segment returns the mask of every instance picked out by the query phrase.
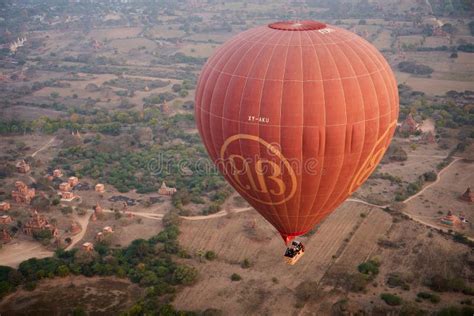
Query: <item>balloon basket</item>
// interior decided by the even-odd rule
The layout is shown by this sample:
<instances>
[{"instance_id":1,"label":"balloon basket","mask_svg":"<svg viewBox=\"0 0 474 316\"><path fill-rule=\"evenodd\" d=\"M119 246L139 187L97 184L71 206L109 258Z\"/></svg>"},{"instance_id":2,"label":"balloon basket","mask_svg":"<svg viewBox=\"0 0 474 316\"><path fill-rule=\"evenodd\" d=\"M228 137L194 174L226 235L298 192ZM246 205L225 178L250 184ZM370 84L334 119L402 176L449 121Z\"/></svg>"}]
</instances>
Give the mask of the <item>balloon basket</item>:
<instances>
[{"instance_id":1,"label":"balloon basket","mask_svg":"<svg viewBox=\"0 0 474 316\"><path fill-rule=\"evenodd\" d=\"M292 265L296 264L301 258L304 255L305 249L304 245L301 242L297 241L292 241L291 246L287 248L285 253L284 256L285 259L287 264Z\"/></svg>"},{"instance_id":2,"label":"balloon basket","mask_svg":"<svg viewBox=\"0 0 474 316\"><path fill-rule=\"evenodd\" d=\"M290 257L285 256L285 260L288 265L295 265L301 258L304 254L304 251L301 251L293 257L290 258Z\"/></svg>"}]
</instances>

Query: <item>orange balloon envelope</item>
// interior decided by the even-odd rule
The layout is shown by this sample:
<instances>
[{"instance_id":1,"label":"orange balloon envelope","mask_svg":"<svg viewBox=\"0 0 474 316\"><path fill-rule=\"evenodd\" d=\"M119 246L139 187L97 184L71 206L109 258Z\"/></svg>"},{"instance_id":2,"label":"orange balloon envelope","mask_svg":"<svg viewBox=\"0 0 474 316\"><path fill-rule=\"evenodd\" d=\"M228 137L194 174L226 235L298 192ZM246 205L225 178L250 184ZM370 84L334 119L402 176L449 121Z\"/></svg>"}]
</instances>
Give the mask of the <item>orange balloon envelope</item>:
<instances>
[{"instance_id":1,"label":"orange balloon envelope","mask_svg":"<svg viewBox=\"0 0 474 316\"><path fill-rule=\"evenodd\" d=\"M197 88L195 113L198 129L209 155L227 180L257 211L277 229L286 242L306 233L327 216L363 183L374 170L384 154L395 131L399 108L397 84L389 65L376 48L360 37L346 30L314 21L285 21L251 29L235 36L221 47L208 61L202 71Z\"/></svg>"}]
</instances>

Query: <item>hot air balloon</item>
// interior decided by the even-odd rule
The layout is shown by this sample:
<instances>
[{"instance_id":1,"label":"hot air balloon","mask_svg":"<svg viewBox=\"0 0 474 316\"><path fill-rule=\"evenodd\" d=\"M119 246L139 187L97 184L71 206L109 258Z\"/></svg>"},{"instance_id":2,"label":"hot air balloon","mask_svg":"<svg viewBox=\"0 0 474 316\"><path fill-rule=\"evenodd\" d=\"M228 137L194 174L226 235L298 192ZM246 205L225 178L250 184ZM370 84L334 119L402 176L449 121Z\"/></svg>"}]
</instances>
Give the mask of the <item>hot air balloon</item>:
<instances>
[{"instance_id":1,"label":"hot air balloon","mask_svg":"<svg viewBox=\"0 0 474 316\"><path fill-rule=\"evenodd\" d=\"M276 228L287 244L296 237L305 234L335 209L368 178L382 158L395 131L399 108L397 84L389 65L378 50L362 38L346 30L315 21L283 21L251 29L237 35L221 46L207 62L201 72L196 92L195 115L198 129L210 157L229 183L269 222Z\"/></svg>"}]
</instances>

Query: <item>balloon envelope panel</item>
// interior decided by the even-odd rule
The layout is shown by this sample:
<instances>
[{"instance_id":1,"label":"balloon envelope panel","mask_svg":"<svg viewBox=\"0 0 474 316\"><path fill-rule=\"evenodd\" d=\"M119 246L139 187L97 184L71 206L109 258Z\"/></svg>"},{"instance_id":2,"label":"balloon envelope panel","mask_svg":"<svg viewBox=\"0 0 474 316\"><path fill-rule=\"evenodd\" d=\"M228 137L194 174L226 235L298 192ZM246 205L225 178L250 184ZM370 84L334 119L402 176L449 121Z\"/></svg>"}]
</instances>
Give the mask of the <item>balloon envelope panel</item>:
<instances>
[{"instance_id":1,"label":"balloon envelope panel","mask_svg":"<svg viewBox=\"0 0 474 316\"><path fill-rule=\"evenodd\" d=\"M315 21L281 22L248 30L236 36L223 45L208 61L202 70L197 88L195 113L198 129L209 154L229 183L263 216L277 229L286 241L309 231L359 187L373 172L388 147L396 127L399 105L397 85L390 67L382 55L369 43L351 32Z\"/></svg>"}]
</instances>

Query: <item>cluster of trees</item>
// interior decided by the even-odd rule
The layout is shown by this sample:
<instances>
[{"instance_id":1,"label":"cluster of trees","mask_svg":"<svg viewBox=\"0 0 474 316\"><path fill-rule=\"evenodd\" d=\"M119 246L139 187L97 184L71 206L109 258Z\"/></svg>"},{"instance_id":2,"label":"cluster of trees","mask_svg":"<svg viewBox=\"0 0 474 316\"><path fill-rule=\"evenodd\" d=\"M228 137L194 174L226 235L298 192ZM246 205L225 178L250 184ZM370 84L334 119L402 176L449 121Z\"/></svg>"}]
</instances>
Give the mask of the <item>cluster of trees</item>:
<instances>
[{"instance_id":1,"label":"cluster of trees","mask_svg":"<svg viewBox=\"0 0 474 316\"><path fill-rule=\"evenodd\" d=\"M449 91L442 97L438 97L431 100L423 92L414 91L409 87L405 85L399 85L400 103L401 107L400 114L402 120L410 113L420 116L423 119L430 118L435 122L437 133L440 138L449 137L448 133L443 133L444 128L456 128L460 129L458 138L461 142L458 149L462 151L474 138L474 133L471 128L474 124L474 109L468 103L474 92L469 90L463 92Z\"/></svg>"},{"instance_id":2,"label":"cluster of trees","mask_svg":"<svg viewBox=\"0 0 474 316\"><path fill-rule=\"evenodd\" d=\"M464 107L458 106L453 102L448 101L444 103L432 103L427 105L426 107L420 108L417 110L424 116L433 118L437 127L442 127L457 128L464 125L474 125L474 111L468 107Z\"/></svg>"},{"instance_id":3,"label":"cluster of trees","mask_svg":"<svg viewBox=\"0 0 474 316\"><path fill-rule=\"evenodd\" d=\"M468 295L474 295L474 289L465 282L462 278L458 277L448 278L438 274L435 274L425 280L424 284L432 290L436 292L459 292Z\"/></svg>"},{"instance_id":4,"label":"cluster of trees","mask_svg":"<svg viewBox=\"0 0 474 316\"><path fill-rule=\"evenodd\" d=\"M60 129L66 129L70 131L83 131L98 132L110 135L119 135L121 131L129 129L131 125L139 124L146 126L157 127L161 123L160 129L163 131L171 130L174 136L179 135L184 138L190 138L178 127L187 127L191 128L194 121L193 115L189 114L180 114L173 117L164 119L159 109L155 108L147 108L141 113L137 111L130 110L116 111L109 111L105 109L89 109L86 107L73 107L68 109L69 118L52 118L44 116L32 121L16 120L6 121L0 120L0 135L19 134L38 132L48 134L52 134L56 132ZM180 123L174 127L175 123Z\"/></svg>"},{"instance_id":5,"label":"cluster of trees","mask_svg":"<svg viewBox=\"0 0 474 316\"><path fill-rule=\"evenodd\" d=\"M458 46L458 50L461 51L469 53L474 53L474 44L470 43L466 43L468 44L462 44Z\"/></svg>"},{"instance_id":6,"label":"cluster of trees","mask_svg":"<svg viewBox=\"0 0 474 316\"><path fill-rule=\"evenodd\" d=\"M184 80L182 84L174 84L172 88L172 90L176 93L178 93L180 97L184 98L185 97L189 94L188 90L191 90L195 88L195 85L188 81L189 80Z\"/></svg>"},{"instance_id":7,"label":"cluster of trees","mask_svg":"<svg viewBox=\"0 0 474 316\"><path fill-rule=\"evenodd\" d=\"M434 13L437 15L447 15L464 14L472 11L474 8L472 1L468 0L429 0Z\"/></svg>"},{"instance_id":8,"label":"cluster of trees","mask_svg":"<svg viewBox=\"0 0 474 316\"><path fill-rule=\"evenodd\" d=\"M131 311L140 312L135 314L151 314L159 310L171 302L179 285L189 285L194 283L198 275L197 270L193 267L176 263L173 259L173 255L183 255L177 240L179 232L179 218L173 213L168 213L163 220L164 230L157 235L147 240L139 239L132 242L128 247L117 249L110 248L107 243L100 243L95 246L95 251L91 252L76 249L69 251L57 250L54 257L39 259L33 258L21 263L18 269L0 266L0 298L13 291L21 285L28 289L34 289L37 283L43 279L73 275L96 276L115 276L123 278L127 277L133 282L139 284L147 289L145 298L132 307Z\"/></svg>"},{"instance_id":9,"label":"cluster of trees","mask_svg":"<svg viewBox=\"0 0 474 316\"><path fill-rule=\"evenodd\" d=\"M472 22L469 22L468 26L470 31L471 35L474 36L474 21L470 21Z\"/></svg>"},{"instance_id":10,"label":"cluster of trees","mask_svg":"<svg viewBox=\"0 0 474 316\"><path fill-rule=\"evenodd\" d=\"M395 199L395 201L403 201L407 199L409 197L415 194L421 190L425 182L425 177L426 176L422 175L418 177L418 179L411 183L410 183L405 187L401 187L396 190Z\"/></svg>"},{"instance_id":11,"label":"cluster of trees","mask_svg":"<svg viewBox=\"0 0 474 316\"><path fill-rule=\"evenodd\" d=\"M166 102L171 101L176 98L176 95L172 93L168 92L164 92L162 93L156 94L154 93L147 97L143 98L144 104L145 102L144 107L145 107L156 104L160 104L166 101Z\"/></svg>"},{"instance_id":12,"label":"cluster of trees","mask_svg":"<svg viewBox=\"0 0 474 316\"><path fill-rule=\"evenodd\" d=\"M190 114L181 114L164 118L159 110L155 108L148 108L142 114L135 111L121 111L109 112L105 110L88 111L86 116L72 112L69 119L43 117L33 121L18 121L0 122L0 135L30 133L37 131L49 134L56 132L60 129L97 132L112 135L120 135L123 130L136 130L138 125L151 129L150 141L143 145L140 139L135 143L144 146L138 151L131 151L117 146L107 151L101 150L98 146L101 142L101 136L93 139L85 139L84 143L62 150L52 162L52 166L60 167L70 175L87 176L113 185L121 192L127 192L136 188L139 193L146 193L156 191L163 180L183 192L175 201L175 205L179 208L187 204L189 200L195 203L204 203L202 197L207 195L213 204L206 209L207 213L217 212L224 201L230 193L222 178L212 166L197 134L185 131L194 127L194 117ZM191 175L184 173L182 167L187 167L192 173ZM183 142L174 142L177 138ZM74 166L82 166L79 170ZM192 83L185 83L187 87ZM152 141L157 134L155 142Z\"/></svg>"},{"instance_id":13,"label":"cluster of trees","mask_svg":"<svg viewBox=\"0 0 474 316\"><path fill-rule=\"evenodd\" d=\"M413 74L422 75L429 75L434 71L431 67L413 62L409 61L403 61L398 64L398 67L400 71Z\"/></svg>"},{"instance_id":14,"label":"cluster of trees","mask_svg":"<svg viewBox=\"0 0 474 316\"><path fill-rule=\"evenodd\" d=\"M95 140L87 145L75 146L62 150L52 162L52 166L60 167L69 174L75 174L80 177L87 176L115 186L121 192L126 192L135 189L140 193L156 192L163 180L170 186L177 187L178 193L173 198L174 205L179 209L192 202L204 204L202 197L207 196L212 203L209 207L211 210L218 211L221 204L226 200L231 192L223 179L213 167L197 135L184 132L186 128L193 126L193 116L188 114L181 114L163 119L156 132L160 138L155 144L143 145L138 151L126 150L119 146L110 148L106 151L100 149L100 140ZM183 142L172 142L180 138ZM121 120L116 114L115 119Z\"/></svg>"}]
</instances>

